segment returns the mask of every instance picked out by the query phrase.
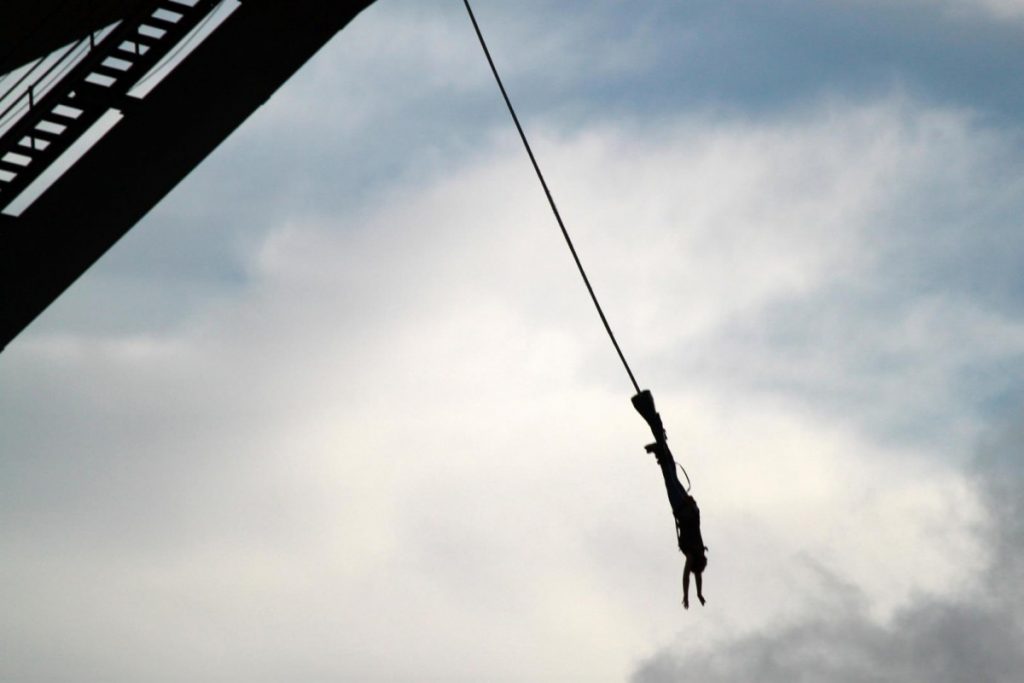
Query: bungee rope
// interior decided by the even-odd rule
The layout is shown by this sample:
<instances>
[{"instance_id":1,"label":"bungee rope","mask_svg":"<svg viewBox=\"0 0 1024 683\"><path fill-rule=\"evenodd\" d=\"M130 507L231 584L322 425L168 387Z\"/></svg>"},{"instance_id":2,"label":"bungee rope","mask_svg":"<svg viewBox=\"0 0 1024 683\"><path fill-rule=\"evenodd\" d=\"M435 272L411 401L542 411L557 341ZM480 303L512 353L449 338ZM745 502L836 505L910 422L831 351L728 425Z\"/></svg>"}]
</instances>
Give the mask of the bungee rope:
<instances>
[{"instance_id":1,"label":"bungee rope","mask_svg":"<svg viewBox=\"0 0 1024 683\"><path fill-rule=\"evenodd\" d=\"M488 63L521 139L546 196L551 209L586 287L609 337L625 369L636 392L640 394L641 390L627 361L618 343L589 280L556 205L555 201L533 152L525 133L501 79L468 0L463 1Z\"/></svg>"},{"instance_id":2,"label":"bungee rope","mask_svg":"<svg viewBox=\"0 0 1024 683\"><path fill-rule=\"evenodd\" d=\"M587 275L547 183L521 123L501 78L471 6L469 0L462 0L488 64L538 179L542 187L552 212L603 325L637 395L650 392L642 391L618 342ZM687 483L687 492L691 487L691 481L684 467L672 458L676 465L683 473ZM650 422L648 415L643 416ZM650 405L653 411L653 400ZM652 423L652 430L656 430Z\"/></svg>"}]
</instances>

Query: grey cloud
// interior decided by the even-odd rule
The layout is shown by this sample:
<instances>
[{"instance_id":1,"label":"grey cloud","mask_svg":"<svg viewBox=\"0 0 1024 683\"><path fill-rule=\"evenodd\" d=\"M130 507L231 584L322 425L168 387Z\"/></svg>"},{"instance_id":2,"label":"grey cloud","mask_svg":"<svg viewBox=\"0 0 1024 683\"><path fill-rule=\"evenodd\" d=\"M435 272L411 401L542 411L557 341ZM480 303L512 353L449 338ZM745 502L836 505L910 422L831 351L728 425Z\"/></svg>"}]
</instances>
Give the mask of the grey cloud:
<instances>
[{"instance_id":1,"label":"grey cloud","mask_svg":"<svg viewBox=\"0 0 1024 683\"><path fill-rule=\"evenodd\" d=\"M725 3L702 0L684 3L662 0L638 4L615 2L557 2L534 0L512 5L479 1L478 11L500 66L508 73L509 86L525 112L542 112L569 127L604 117L649 117L685 109L720 108L766 116L827 94L875 97L898 84L922 99L943 106L972 107L1009 126L1016 126L1024 106L1024 95L1017 83L1015 65L1021 61L1024 24L990 12L982 1L917 2L784 0L770 3L748 0ZM464 17L436 8L457 25ZM487 97L485 78L476 94Z\"/></svg>"},{"instance_id":2,"label":"grey cloud","mask_svg":"<svg viewBox=\"0 0 1024 683\"><path fill-rule=\"evenodd\" d=\"M546 648L564 665L567 640L583 653L621 633L586 627L620 615L585 590L594 562L552 567L530 554L565 506L560 491L540 506L538 490L578 477L602 445L571 433L562 450L582 453L570 479L554 476L552 458L542 458L535 479L506 495L538 510L504 551L490 542L492 530L509 526L501 508L471 517L494 501L481 497L421 493L457 476L471 482L509 473L488 461L474 479L470 456L508 440L507 460L521 462L537 439L494 438L516 420L498 414L482 417L468 435L460 402L446 431L427 408L452 373L409 376L409 370L437 363L428 352L381 341L421 332L422 286L437 289L433 297L457 303L486 278L452 279L443 267L416 271L418 262L527 264L524 252L473 246L451 258L461 241L443 242L417 212L367 222L359 216L396 203L453 167L472 168L476 154L491 155L511 129L457 4L386 1L361 17L69 293L5 360L0 385L0 504L7 608L2 630L4 668L12 677L137 679L163 671L169 677L302 678L303 666L365 678L380 672L402 646L420 649L402 665L409 679L427 678L419 664L475 657L476 672L518 671ZM625 3L480 3L480 11L531 131L635 119L644 130L661 115L723 102L745 111L785 106L828 88L854 90L884 81L892 51L871 52L857 36L873 9L810 9L810 3L652 3L641 11ZM875 626L855 601L843 599L837 621L791 628L783 662L814 661L814 647L843 658L830 669L840 681L849 659L893 658L896 672L906 652L971 629L993 629L1008 612L959 603L911 609L904 633ZM634 605L638 575L647 586L676 586L675 566L646 552L664 545L664 510L652 503L650 537L642 523L592 529L593 545L614 556L616 576L599 593ZM270 232L318 222L341 243L315 263L316 248L299 251L295 271L338 274L319 287L279 282L251 270ZM930 43L943 20L926 18L925 58L963 40L972 48L919 75L936 89L942 69L961 58L971 87L956 101L1013 101L1005 40L992 45L997 78L982 79L981 34ZM408 457L434 465L402 500L428 507L391 511L389 496L371 498L394 455L427 447L444 457ZM620 499L573 490L574 518L563 523L567 539L584 535L599 498L619 517L635 510L634 485L615 481ZM537 617L471 608L463 619L440 595L493 607L506 573L511 590L557 602ZM1007 601L1020 581L1020 535L1003 528L992 540L1012 570L988 575ZM574 423L564 412L586 410L572 390L536 424L543 441ZM532 306L528 336L496 335L483 346L558 349L558 336L536 339L539 306ZM514 397L518 376L485 372L463 385L473 404L486 407L482 384ZM1012 285L1017 243L989 233L979 261L999 254L1004 281ZM486 317L435 343L434 353L465 342L494 321ZM907 16L871 38L893 47L912 27ZM444 589L432 597L393 579L426 574ZM401 569L374 542L406 533ZM737 643L750 662L773 653L769 637ZM509 146L517 177L542 206L519 149ZM577 347L568 345L566 377L547 377L543 387L576 381ZM646 603L638 628L622 630L646 634L664 606ZM484 646L452 635L444 648L428 636L458 632L487 635ZM1011 291L989 280L957 289L1004 293L1014 312ZM990 476L991 500L1013 508L1015 489L999 494L1000 481ZM396 18L419 42L385 41ZM364 229L382 248L359 250L349 238ZM671 675L677 660L666 654L644 670ZM324 426L345 418L346 442L335 444ZM513 226L473 223L473 234L514 233ZM711 681L723 663L709 655L698 661ZM852 638L849 652L820 634L845 632ZM550 632L580 605L594 612ZM571 297L571 305L593 330L591 312ZM476 206L465 196L445 198L445 206ZM601 339L600 367L616 373ZM834 38L831 61L812 56ZM842 65L852 57L868 60L848 75ZM860 414L879 392L856 396ZM518 403L538 406L532 384ZM942 275L959 272L965 262L952 259ZM1005 203L1004 228L1020 212ZM815 307L788 311L821 320ZM916 82L906 58L897 71ZM783 315L775 328L800 329ZM401 240L401 258L383 260ZM822 389L812 381L792 394ZM812 38L831 10L823 37ZM467 454L451 466L455 445ZM1001 177L987 169L979 183ZM408 528L390 519L401 512Z\"/></svg>"},{"instance_id":3,"label":"grey cloud","mask_svg":"<svg viewBox=\"0 0 1024 683\"><path fill-rule=\"evenodd\" d=\"M825 93L872 95L898 82L923 99L955 106L971 106L1014 126L1024 105L1012 68L1021 59L1021 23L1001 19L968 3L961 3L956 11L938 11L934 3L902 2L819 2L800 0L768 3L744 0L736 2L653 3L642 13L620 8L631 22L649 21L656 45L663 46L651 63L650 79L637 79L635 73L623 88L650 109L711 104L764 114Z\"/></svg>"},{"instance_id":4,"label":"grey cloud","mask_svg":"<svg viewBox=\"0 0 1024 683\"><path fill-rule=\"evenodd\" d=\"M667 648L646 659L633 675L634 683L656 683L662 681L700 681L704 683L826 681L838 683L924 681L947 683L970 681L1009 683L1019 681L1024 661L1024 559L1024 504L1021 493L1024 482L1024 429L1017 425L984 447L975 467L975 482L989 511L986 545L991 551L991 561L973 589L953 598L918 597L894 615L888 623L880 623L867 615L863 600L850 598L844 586L825 616L819 616L727 641L704 651L687 652ZM948 557L948 561L957 562L962 558Z\"/></svg>"},{"instance_id":5,"label":"grey cloud","mask_svg":"<svg viewBox=\"0 0 1024 683\"><path fill-rule=\"evenodd\" d=\"M131 332L171 328L203 306L204 298L236 293L249 279L244 264L274 226L303 215L331 216L341 230L348 229L346 219L384 200L393 181L440 175L476 156L489 130L512 133L460 4L393 1L376 3L333 41L77 285L58 314L42 316L39 331L112 329ZM1021 60L1019 26L977 14L951 16L916 3L825 3L797 0L775 3L653 2L641 8L619 2L564 3L536 0L512 5L482 1L477 9L529 130L552 127L570 131L599 122L630 120L647 122L685 110L726 109L762 116L837 93L855 97L889 91L897 84L923 100L980 109L986 116L1011 120L1022 108L1015 67ZM1009 260L997 269L1008 274L1015 260Z\"/></svg>"},{"instance_id":6,"label":"grey cloud","mask_svg":"<svg viewBox=\"0 0 1024 683\"><path fill-rule=\"evenodd\" d=\"M840 260L822 287L777 297L758 310L745 311L711 333L717 341L711 352L683 363L684 372L791 397L840 421L853 420L880 438L919 443L945 451L954 434L971 436L982 423L1008 418L1022 399L1024 325L1019 264L1024 251L1024 237L1018 228L1024 167L1005 153L1014 141L967 117L957 126L913 116L885 133L876 127L894 161L873 178L870 206L838 226L830 225L826 213L812 218L816 225L807 235L830 234L840 241L854 229L861 232L863 250L851 271ZM843 167L854 168L863 161L851 154ZM813 165L817 151L807 152L802 164Z\"/></svg>"}]
</instances>

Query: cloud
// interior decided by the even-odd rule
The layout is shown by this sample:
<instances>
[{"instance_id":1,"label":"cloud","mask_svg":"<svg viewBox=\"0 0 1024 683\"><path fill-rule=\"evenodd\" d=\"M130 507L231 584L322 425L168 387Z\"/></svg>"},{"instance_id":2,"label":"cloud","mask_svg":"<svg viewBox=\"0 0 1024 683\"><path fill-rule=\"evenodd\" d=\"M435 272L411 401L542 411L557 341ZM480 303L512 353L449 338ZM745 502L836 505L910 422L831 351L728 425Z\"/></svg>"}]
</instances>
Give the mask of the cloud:
<instances>
[{"instance_id":1,"label":"cloud","mask_svg":"<svg viewBox=\"0 0 1024 683\"><path fill-rule=\"evenodd\" d=\"M298 204L251 249L240 289L208 303L171 330L36 333L6 352L2 379L4 604L5 675L12 677L138 679L158 670L173 678L392 677L624 678L642 652L677 628L678 558L655 470L639 451L647 436L628 406L626 386L514 139L497 134L448 174L397 182L374 208L334 218ZM808 605L830 605L834 582L803 592L844 567L839 582L862 588L848 619L863 630L923 590L946 596L985 561L969 532L979 515L977 501L953 464L937 460L917 439L896 443L865 427L870 400L849 400L851 420L840 420L804 399L802 385L778 381L766 392L757 369L788 358L775 339L788 311L825 291L831 304L870 328L873 313L833 294L839 285L886 270L888 248L876 241L877 217L901 207L914 217L923 178L951 195L954 179L991 153L968 116L930 110L898 97L861 106L828 102L796 119L761 122L692 116L655 126L605 124L569 136L542 127L535 138L565 213L626 348L652 383L679 452L695 477L712 551L705 622L711 638L762 628L782 613L795 620ZM739 320L760 322L765 343L741 350L760 362L744 365L728 341ZM864 382L893 383L893 391L918 392L912 371L867 365ZM941 355L928 334L880 326L880 339ZM715 353L736 368L733 374L659 372ZM973 364L997 363L1016 342L1012 334L991 347L974 345ZM821 363L853 364L872 348L850 345ZM982 172L976 202L1003 191ZM997 310L980 296L962 303L978 315ZM812 388L843 373L820 372L804 378ZM942 562L949 547L970 561ZM937 160L956 161L935 176Z\"/></svg>"},{"instance_id":2,"label":"cloud","mask_svg":"<svg viewBox=\"0 0 1024 683\"><path fill-rule=\"evenodd\" d=\"M1018 19L1024 12L1024 4L1018 0L970 0L972 1L958 3L954 2L949 3L951 10L962 9L966 7L979 7L990 12L1000 19Z\"/></svg>"},{"instance_id":3,"label":"cloud","mask_svg":"<svg viewBox=\"0 0 1024 683\"><path fill-rule=\"evenodd\" d=\"M810 666L840 678L874 656L905 672L957 633L992 630L1011 615L962 590L981 572L1006 602L1020 582L1020 534L994 524L991 536L973 534L989 509L1017 515L1012 476L986 476L981 489L964 480L961 455L989 423L1017 404L1022 351L1019 222L1022 173L1014 132L992 112L1014 110L1016 33L924 10L813 3L603 3L478 6L478 11L598 292L641 380L653 387L677 451L694 476L711 549L707 610L682 613L671 520L621 373L523 157L460 7L376 3L271 101L4 355L0 368L0 516L2 677L18 679L412 679L622 680L685 619L687 646L653 655L640 676L676 673L680 654L698 646L697 667L711 678L731 670L716 642L737 645L735 665ZM969 650L955 664L995 674L1008 665L1006 630L993 636L991 659Z\"/></svg>"},{"instance_id":4,"label":"cloud","mask_svg":"<svg viewBox=\"0 0 1024 683\"><path fill-rule=\"evenodd\" d=\"M170 330L184 322L211 297L230 296L246 285L247 265L267 235L302 212L349 224L349 220L387 200L395 183L415 183L452 172L467 159L488 153L488 134L510 132L506 116L460 3L437 4L392 0L373 4L319 54L104 258L103 268L93 270L56 305L60 317L44 316L35 324L89 332L98 325L128 333L145 331L151 322ZM901 89L917 101L947 111L974 112L987 124L1011 129L1020 118L1015 64L1020 62L1018 29L1001 23L951 18L927 5L893 3L747 2L738 4L654 2L639 8L612 1L562 4L539 1L506 6L483 2L477 9L527 127L563 136L611 124L662 127L682 112L705 112L708 117L790 118L830 96L846 101L878 101Z\"/></svg>"},{"instance_id":5,"label":"cloud","mask_svg":"<svg viewBox=\"0 0 1024 683\"><path fill-rule=\"evenodd\" d=\"M1018 423L984 447L973 474L988 516L986 532L992 553L988 565L966 593L953 597L919 596L882 623L865 613L863 594L849 585L833 592L833 602L815 616L770 627L756 633L722 642L703 650L665 649L650 657L635 672L631 680L647 683L659 681L706 681L710 683L733 681L904 681L911 680L950 681L978 680L1005 682L1018 680L1024 661L1019 645L1024 635L1024 538L1020 491L1024 481L1021 456L1024 438ZM962 554L947 551L942 561L952 563L964 561Z\"/></svg>"}]
</instances>

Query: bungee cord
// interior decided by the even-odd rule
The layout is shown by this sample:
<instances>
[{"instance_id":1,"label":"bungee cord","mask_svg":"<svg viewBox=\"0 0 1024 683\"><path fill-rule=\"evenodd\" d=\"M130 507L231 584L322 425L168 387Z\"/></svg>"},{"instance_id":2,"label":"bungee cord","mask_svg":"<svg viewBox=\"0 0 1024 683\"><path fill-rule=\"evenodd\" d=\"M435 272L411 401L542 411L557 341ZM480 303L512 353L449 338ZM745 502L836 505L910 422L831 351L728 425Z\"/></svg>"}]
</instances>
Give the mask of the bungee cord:
<instances>
[{"instance_id":1,"label":"bungee cord","mask_svg":"<svg viewBox=\"0 0 1024 683\"><path fill-rule=\"evenodd\" d=\"M471 6L469 0L462 0L468 15L494 78L538 179L543 189L552 212L602 323L637 395L641 394L641 389L619 344L588 277L556 204L552 193L548 185L521 123L501 78ZM676 465L683 473L687 483L686 491L691 489L691 481L685 468L672 458Z\"/></svg>"},{"instance_id":2,"label":"bungee cord","mask_svg":"<svg viewBox=\"0 0 1024 683\"><path fill-rule=\"evenodd\" d=\"M559 227L606 331L623 365L636 392L641 390L612 330L586 273L545 179L502 81L468 0L463 0L464 4L488 63L521 139Z\"/></svg>"}]
</instances>

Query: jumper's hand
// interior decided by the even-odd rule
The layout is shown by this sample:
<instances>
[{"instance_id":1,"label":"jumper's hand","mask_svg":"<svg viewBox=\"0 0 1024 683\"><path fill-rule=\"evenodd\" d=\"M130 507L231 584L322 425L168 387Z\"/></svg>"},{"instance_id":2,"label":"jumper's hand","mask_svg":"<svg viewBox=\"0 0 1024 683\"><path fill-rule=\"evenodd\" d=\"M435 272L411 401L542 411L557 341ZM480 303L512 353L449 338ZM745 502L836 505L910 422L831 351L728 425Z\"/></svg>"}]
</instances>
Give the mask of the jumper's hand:
<instances>
[{"instance_id":1,"label":"jumper's hand","mask_svg":"<svg viewBox=\"0 0 1024 683\"><path fill-rule=\"evenodd\" d=\"M702 606L706 603L705 599L703 595L698 595L698 597Z\"/></svg>"},{"instance_id":2,"label":"jumper's hand","mask_svg":"<svg viewBox=\"0 0 1024 683\"><path fill-rule=\"evenodd\" d=\"M688 598L684 597L683 601L683 605L686 610L687 608L688 610L689 606Z\"/></svg>"}]
</instances>

